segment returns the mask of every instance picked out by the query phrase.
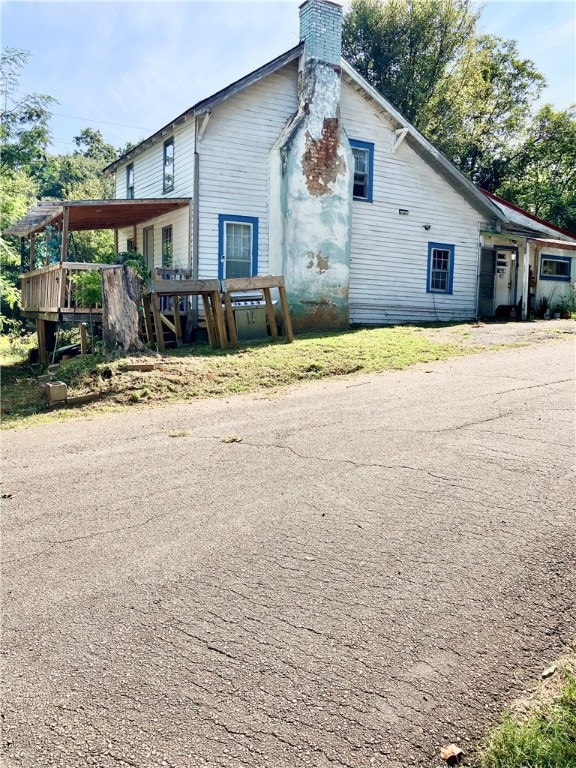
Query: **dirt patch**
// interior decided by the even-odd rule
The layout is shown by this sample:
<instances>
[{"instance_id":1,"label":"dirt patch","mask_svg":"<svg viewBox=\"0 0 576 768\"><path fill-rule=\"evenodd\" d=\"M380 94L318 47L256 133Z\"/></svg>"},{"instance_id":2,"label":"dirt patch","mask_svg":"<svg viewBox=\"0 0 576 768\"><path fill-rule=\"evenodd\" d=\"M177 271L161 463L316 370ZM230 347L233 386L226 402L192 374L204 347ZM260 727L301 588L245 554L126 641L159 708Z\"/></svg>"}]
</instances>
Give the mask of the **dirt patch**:
<instances>
[{"instance_id":1,"label":"dirt patch","mask_svg":"<svg viewBox=\"0 0 576 768\"><path fill-rule=\"evenodd\" d=\"M420 328L420 332L432 340L439 342L454 342L467 346L481 346L486 347L507 345L523 345L563 339L568 335L576 335L576 320L537 320L529 322L518 322L514 321L500 322L485 322L465 324L460 324L449 326Z\"/></svg>"}]
</instances>

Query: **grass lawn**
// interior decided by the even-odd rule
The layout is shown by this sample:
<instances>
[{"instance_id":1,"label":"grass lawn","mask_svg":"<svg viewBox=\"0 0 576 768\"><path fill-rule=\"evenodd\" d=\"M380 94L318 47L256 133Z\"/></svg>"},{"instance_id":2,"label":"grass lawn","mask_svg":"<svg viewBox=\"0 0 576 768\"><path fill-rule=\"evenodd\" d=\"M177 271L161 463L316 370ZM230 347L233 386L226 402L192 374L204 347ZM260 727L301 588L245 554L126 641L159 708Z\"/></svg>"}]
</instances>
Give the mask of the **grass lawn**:
<instances>
[{"instance_id":1,"label":"grass lawn","mask_svg":"<svg viewBox=\"0 0 576 768\"><path fill-rule=\"evenodd\" d=\"M477 763L477 768L576 768L576 653L559 663L555 676L547 680L528 704L527 711L522 715L507 713L498 727L493 730L487 739Z\"/></svg>"},{"instance_id":2,"label":"grass lawn","mask_svg":"<svg viewBox=\"0 0 576 768\"><path fill-rule=\"evenodd\" d=\"M61 364L55 378L68 383L70 396L92 392L100 393L97 403L74 408L49 410L39 393L35 378L43 371L26 363L22 356L12 355L6 343L3 347L2 413L4 427L25 425L142 404L159 404L269 389L322 378L401 369L416 363L442 360L481 349L458 341L438 342L430 339L417 327L393 327L298 335L294 343L254 342L237 350L212 350L206 345L198 344L163 354L131 358L132 362L155 362L155 370L142 372L122 370L127 360L108 362L97 356L75 357Z\"/></svg>"}]
</instances>

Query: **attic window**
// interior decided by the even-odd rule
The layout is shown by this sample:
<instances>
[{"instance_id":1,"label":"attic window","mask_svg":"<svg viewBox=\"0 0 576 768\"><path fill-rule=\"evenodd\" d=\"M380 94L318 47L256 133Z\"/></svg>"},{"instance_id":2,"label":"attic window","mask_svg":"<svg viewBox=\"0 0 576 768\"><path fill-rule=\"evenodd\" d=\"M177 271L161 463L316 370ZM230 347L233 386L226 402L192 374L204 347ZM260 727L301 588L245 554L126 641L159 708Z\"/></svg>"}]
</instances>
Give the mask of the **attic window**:
<instances>
[{"instance_id":1,"label":"attic window","mask_svg":"<svg viewBox=\"0 0 576 768\"><path fill-rule=\"evenodd\" d=\"M566 257L554 256L542 254L541 261L540 278L545 280L570 281L571 277L571 257Z\"/></svg>"},{"instance_id":2,"label":"attic window","mask_svg":"<svg viewBox=\"0 0 576 768\"><path fill-rule=\"evenodd\" d=\"M134 167L133 162L126 167L126 199L134 199Z\"/></svg>"},{"instance_id":3,"label":"attic window","mask_svg":"<svg viewBox=\"0 0 576 768\"><path fill-rule=\"evenodd\" d=\"M163 151L163 193L171 192L174 188L174 138L172 137L164 142Z\"/></svg>"},{"instance_id":4,"label":"attic window","mask_svg":"<svg viewBox=\"0 0 576 768\"><path fill-rule=\"evenodd\" d=\"M350 144L354 158L355 165L354 172L353 197L356 200L361 200L367 202L372 202L373 198L373 172L374 150L374 144L350 139Z\"/></svg>"}]
</instances>

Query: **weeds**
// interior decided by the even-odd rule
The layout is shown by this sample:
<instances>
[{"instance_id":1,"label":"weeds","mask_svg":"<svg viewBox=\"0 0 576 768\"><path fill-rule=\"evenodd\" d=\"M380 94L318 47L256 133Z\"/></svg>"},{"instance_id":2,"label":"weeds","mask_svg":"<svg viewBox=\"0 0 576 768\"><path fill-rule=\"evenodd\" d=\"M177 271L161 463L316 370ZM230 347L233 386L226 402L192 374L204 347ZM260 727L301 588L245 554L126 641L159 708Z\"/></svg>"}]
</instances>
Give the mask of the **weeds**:
<instances>
[{"instance_id":1,"label":"weeds","mask_svg":"<svg viewBox=\"0 0 576 768\"><path fill-rule=\"evenodd\" d=\"M576 764L576 674L574 669L560 667L558 671L560 678L560 686L559 695L552 701L535 705L525 718L519 719L509 714L505 715L501 724L490 736L478 764L478 768L574 768Z\"/></svg>"}]
</instances>

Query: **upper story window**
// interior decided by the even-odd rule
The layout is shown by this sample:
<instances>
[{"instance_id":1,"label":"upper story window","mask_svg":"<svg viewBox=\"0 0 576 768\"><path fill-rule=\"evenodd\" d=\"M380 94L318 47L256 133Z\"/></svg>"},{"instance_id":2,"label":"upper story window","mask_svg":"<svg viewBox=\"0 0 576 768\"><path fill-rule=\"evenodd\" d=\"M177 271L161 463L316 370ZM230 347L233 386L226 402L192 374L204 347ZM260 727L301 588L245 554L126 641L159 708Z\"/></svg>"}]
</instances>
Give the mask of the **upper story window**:
<instances>
[{"instance_id":1,"label":"upper story window","mask_svg":"<svg viewBox=\"0 0 576 768\"><path fill-rule=\"evenodd\" d=\"M572 259L569 257L556 256L541 254L540 278L545 280L570 281L571 277L571 263Z\"/></svg>"},{"instance_id":2,"label":"upper story window","mask_svg":"<svg viewBox=\"0 0 576 768\"><path fill-rule=\"evenodd\" d=\"M436 293L452 294L453 290L454 250L454 245L428 242L428 265L427 292Z\"/></svg>"},{"instance_id":3,"label":"upper story window","mask_svg":"<svg viewBox=\"0 0 576 768\"><path fill-rule=\"evenodd\" d=\"M368 202L373 202L373 177L374 155L374 144L372 143L350 139L350 144L354 158L355 167L354 172L353 199Z\"/></svg>"},{"instance_id":4,"label":"upper story window","mask_svg":"<svg viewBox=\"0 0 576 768\"><path fill-rule=\"evenodd\" d=\"M126 199L134 199L134 167L133 162L126 167Z\"/></svg>"},{"instance_id":5,"label":"upper story window","mask_svg":"<svg viewBox=\"0 0 576 768\"><path fill-rule=\"evenodd\" d=\"M174 138L172 137L165 141L163 147L163 191L164 193L172 191L174 188Z\"/></svg>"}]
</instances>

